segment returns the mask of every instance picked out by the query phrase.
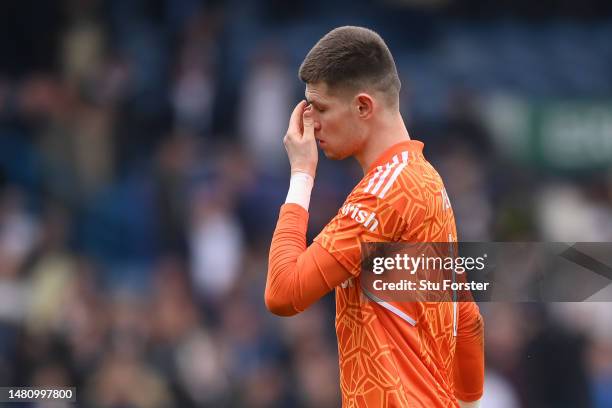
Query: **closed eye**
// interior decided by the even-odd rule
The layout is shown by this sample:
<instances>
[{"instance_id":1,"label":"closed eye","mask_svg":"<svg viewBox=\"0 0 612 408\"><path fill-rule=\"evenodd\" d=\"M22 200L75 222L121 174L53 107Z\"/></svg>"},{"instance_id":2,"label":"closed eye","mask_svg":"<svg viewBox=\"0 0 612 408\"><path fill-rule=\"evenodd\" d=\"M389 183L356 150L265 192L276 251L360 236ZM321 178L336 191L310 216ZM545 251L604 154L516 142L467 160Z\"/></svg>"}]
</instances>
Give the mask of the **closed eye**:
<instances>
[{"instance_id":1,"label":"closed eye","mask_svg":"<svg viewBox=\"0 0 612 408\"><path fill-rule=\"evenodd\" d=\"M321 106L318 102L310 101L307 98L308 105L306 106L314 108L317 112L322 113L326 111L326 107Z\"/></svg>"}]
</instances>

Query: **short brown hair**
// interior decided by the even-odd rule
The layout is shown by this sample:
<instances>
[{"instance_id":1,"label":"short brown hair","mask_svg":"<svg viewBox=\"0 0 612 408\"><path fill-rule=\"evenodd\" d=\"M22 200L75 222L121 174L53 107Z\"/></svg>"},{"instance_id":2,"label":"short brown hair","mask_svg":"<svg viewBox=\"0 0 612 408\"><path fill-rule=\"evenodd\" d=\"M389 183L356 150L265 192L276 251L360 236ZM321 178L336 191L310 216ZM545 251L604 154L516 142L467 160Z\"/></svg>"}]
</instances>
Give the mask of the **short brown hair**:
<instances>
[{"instance_id":1,"label":"short brown hair","mask_svg":"<svg viewBox=\"0 0 612 408\"><path fill-rule=\"evenodd\" d=\"M356 89L371 88L389 95L393 101L397 101L401 84L392 54L382 38L375 32L367 28L352 26L342 26L331 31L318 41L306 56L299 69L299 78L305 83L323 82L331 88L341 88Z\"/></svg>"}]
</instances>

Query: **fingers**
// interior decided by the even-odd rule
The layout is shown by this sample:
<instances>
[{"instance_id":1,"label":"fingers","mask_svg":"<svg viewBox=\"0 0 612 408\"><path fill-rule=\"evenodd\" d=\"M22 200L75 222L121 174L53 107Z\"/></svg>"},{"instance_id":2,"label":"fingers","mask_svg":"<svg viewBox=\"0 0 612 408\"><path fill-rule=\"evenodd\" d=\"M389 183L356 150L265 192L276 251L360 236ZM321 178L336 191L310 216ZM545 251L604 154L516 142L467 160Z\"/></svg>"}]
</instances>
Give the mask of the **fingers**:
<instances>
[{"instance_id":1,"label":"fingers","mask_svg":"<svg viewBox=\"0 0 612 408\"><path fill-rule=\"evenodd\" d=\"M311 108L307 108L307 102L303 100L294 108L290 118L288 130L283 140L292 170L292 174L295 172L304 172L314 177L316 170L318 159L318 153L316 143L314 136L314 116Z\"/></svg>"},{"instance_id":2,"label":"fingers","mask_svg":"<svg viewBox=\"0 0 612 408\"><path fill-rule=\"evenodd\" d=\"M302 114L307 103L304 99L297 104L292 113L289 122L289 126L286 134L296 134L301 135L302 131Z\"/></svg>"},{"instance_id":3,"label":"fingers","mask_svg":"<svg viewBox=\"0 0 612 408\"><path fill-rule=\"evenodd\" d=\"M305 109L303 113L303 137L306 139L314 139L314 123L312 115L312 107Z\"/></svg>"}]
</instances>

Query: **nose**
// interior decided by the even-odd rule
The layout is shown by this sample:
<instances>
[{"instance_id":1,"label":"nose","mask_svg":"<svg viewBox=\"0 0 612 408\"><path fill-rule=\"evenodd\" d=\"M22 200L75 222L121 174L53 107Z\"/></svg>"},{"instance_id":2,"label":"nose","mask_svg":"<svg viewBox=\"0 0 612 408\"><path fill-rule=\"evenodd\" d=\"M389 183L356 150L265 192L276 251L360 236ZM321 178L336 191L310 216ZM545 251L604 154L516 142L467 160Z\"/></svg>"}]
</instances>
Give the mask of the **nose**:
<instances>
[{"instance_id":1,"label":"nose","mask_svg":"<svg viewBox=\"0 0 612 408\"><path fill-rule=\"evenodd\" d=\"M319 131L321 128L321 123L319 121L315 121L314 124L314 129L315 131Z\"/></svg>"}]
</instances>

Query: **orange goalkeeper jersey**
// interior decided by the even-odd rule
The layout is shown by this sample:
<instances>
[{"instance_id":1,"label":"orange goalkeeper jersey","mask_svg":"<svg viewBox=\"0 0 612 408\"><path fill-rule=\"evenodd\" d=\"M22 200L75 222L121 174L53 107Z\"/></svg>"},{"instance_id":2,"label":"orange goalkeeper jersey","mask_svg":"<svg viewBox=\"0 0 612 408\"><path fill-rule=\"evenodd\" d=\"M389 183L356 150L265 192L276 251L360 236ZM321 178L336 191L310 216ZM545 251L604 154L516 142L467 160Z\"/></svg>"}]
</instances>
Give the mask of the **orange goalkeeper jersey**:
<instances>
[{"instance_id":1,"label":"orange goalkeeper jersey","mask_svg":"<svg viewBox=\"0 0 612 408\"><path fill-rule=\"evenodd\" d=\"M456 332L477 333L479 328L461 326L466 325L483 325L475 303L429 302L395 303L370 300L360 287L361 242L454 242L457 238L453 212L441 178L422 153L423 143L412 140L394 145L377 160L349 195L338 213L314 240L331 254L353 276L336 288L336 327L341 377L342 407L457 407L457 398L468 401L478 399L481 395L458 395L454 387L453 364L456 347Z\"/></svg>"},{"instance_id":2,"label":"orange goalkeeper jersey","mask_svg":"<svg viewBox=\"0 0 612 408\"><path fill-rule=\"evenodd\" d=\"M415 302L411 303L372 301L360 285L361 244L365 242L455 242L457 237L451 205L439 175L423 156L421 141L406 141L393 146L378 159L348 197L341 209L310 246L305 245L309 212L297 204L283 204L271 244L265 295L266 306L275 314L289 316L300 312L334 288L336 292L336 323L341 377L342 407L387 407L435 408L458 407L457 399L474 402L482 396L484 375L483 322L474 302Z\"/></svg>"}]
</instances>

